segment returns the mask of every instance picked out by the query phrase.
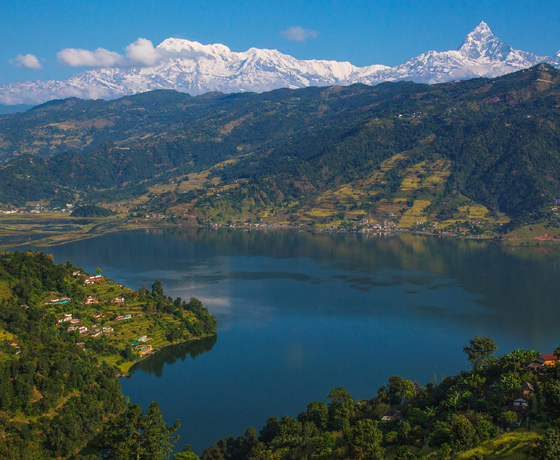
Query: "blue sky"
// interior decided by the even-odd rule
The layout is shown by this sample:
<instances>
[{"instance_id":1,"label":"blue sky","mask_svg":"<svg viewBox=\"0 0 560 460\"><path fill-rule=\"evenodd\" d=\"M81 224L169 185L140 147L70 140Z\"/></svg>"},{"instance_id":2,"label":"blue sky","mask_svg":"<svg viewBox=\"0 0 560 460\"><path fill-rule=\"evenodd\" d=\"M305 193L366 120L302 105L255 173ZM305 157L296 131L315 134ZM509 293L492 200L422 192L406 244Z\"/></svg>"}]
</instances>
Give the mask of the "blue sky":
<instances>
[{"instance_id":1,"label":"blue sky","mask_svg":"<svg viewBox=\"0 0 560 460\"><path fill-rule=\"evenodd\" d=\"M57 53L66 47L94 50L100 47L123 54L126 46L140 38L151 40L155 46L166 38L177 37L207 43L223 43L234 51L244 51L251 47L275 49L300 59L329 59L349 62L361 66L374 64L397 65L414 56L432 49L439 51L458 48L466 34L483 20L488 23L494 34L515 48L543 55L554 55L560 48L560 2L556 0L463 1L421 0L278 1L250 0L179 1L175 0L143 1L114 0L54 1L3 0L0 17L0 84L23 80L61 79L88 68L66 66L57 60ZM281 33L292 27L299 27L309 32L307 39L298 41L288 39L298 37L298 33ZM35 56L37 61L30 57L24 60L15 58L29 54Z\"/></svg>"}]
</instances>

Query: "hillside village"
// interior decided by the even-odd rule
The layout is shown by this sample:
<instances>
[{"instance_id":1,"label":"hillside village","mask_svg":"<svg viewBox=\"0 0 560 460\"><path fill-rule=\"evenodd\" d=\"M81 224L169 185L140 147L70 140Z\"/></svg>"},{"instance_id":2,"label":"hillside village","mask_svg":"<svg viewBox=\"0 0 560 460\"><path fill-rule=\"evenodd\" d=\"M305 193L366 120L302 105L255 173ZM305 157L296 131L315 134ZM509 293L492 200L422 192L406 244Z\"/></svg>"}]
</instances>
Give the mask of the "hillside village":
<instances>
[{"instance_id":1,"label":"hillside village","mask_svg":"<svg viewBox=\"0 0 560 460\"><path fill-rule=\"evenodd\" d=\"M139 359L154 353L161 348L172 344L196 339L215 333L215 320L210 321L211 316L198 300L193 299L188 303L178 299L173 300L164 295L159 280L154 283L158 291L149 291L144 287L137 292L98 273L90 275L80 269L70 272L72 289L77 294L68 296L54 290L43 294L38 303L55 318L53 327L72 336L76 344L88 353L93 353L100 359L124 373ZM28 309L29 305L20 305L24 309Z\"/></svg>"}]
</instances>

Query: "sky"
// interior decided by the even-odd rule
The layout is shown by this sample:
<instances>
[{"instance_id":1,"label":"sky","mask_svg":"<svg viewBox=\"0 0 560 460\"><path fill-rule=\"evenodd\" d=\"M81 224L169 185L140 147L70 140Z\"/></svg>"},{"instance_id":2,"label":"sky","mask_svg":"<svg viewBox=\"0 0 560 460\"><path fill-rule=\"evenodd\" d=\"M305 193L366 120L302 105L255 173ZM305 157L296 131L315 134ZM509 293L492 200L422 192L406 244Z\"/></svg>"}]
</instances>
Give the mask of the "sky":
<instances>
[{"instance_id":1,"label":"sky","mask_svg":"<svg viewBox=\"0 0 560 460\"><path fill-rule=\"evenodd\" d=\"M0 0L0 84L29 80L63 79L92 67L77 65L85 63L115 62L136 49L130 44L155 46L168 37L182 38L206 44L222 43L234 51L245 51L251 47L275 49L300 59L324 59L350 62L359 66L378 64L393 66L429 50L443 51L458 48L466 35L482 21L487 23L495 35L515 48L541 55L555 55L560 49L560 0L499 0L485 1L465 0L461 2L437 0L354 0L340 1L326 0L284 1L264 0L180 0L110 0L63 0ZM76 49L91 51L76 54Z\"/></svg>"}]
</instances>

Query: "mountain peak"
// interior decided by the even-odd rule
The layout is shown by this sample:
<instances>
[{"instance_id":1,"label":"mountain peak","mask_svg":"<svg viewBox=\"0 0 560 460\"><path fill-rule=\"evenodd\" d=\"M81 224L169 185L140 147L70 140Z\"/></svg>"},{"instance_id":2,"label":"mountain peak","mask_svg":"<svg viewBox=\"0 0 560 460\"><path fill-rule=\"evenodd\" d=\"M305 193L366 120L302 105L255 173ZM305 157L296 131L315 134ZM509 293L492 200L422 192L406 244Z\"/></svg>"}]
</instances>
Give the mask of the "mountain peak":
<instances>
[{"instance_id":1,"label":"mountain peak","mask_svg":"<svg viewBox=\"0 0 560 460\"><path fill-rule=\"evenodd\" d=\"M484 21L479 22L481 23L470 33L479 33L488 34L492 35L491 29L489 27Z\"/></svg>"},{"instance_id":2,"label":"mountain peak","mask_svg":"<svg viewBox=\"0 0 560 460\"><path fill-rule=\"evenodd\" d=\"M469 59L476 60L481 58L486 59L504 61L512 50L510 46L493 35L492 31L483 20L473 31L468 34L459 50L463 56Z\"/></svg>"}]
</instances>

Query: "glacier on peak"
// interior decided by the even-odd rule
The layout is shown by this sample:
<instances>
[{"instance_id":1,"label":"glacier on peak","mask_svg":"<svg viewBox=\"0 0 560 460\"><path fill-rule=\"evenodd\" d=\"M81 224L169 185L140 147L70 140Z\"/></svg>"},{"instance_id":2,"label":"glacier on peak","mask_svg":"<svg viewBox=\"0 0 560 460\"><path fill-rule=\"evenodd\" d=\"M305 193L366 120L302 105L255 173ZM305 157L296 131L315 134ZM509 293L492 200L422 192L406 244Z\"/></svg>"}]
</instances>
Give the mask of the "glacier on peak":
<instances>
[{"instance_id":1,"label":"glacier on peak","mask_svg":"<svg viewBox=\"0 0 560 460\"><path fill-rule=\"evenodd\" d=\"M560 51L554 56L538 56L528 52L516 50L495 36L483 20L473 31L468 34L459 49L440 52L429 51L394 67L379 65L357 67L348 62L321 60L300 60L276 50L251 48L243 52L235 52L223 44L205 44L178 38L168 38L154 48L152 62L142 67L101 68L78 73L65 80L18 82L0 86L0 104L38 104L50 100L70 97L110 99L157 89L173 89L194 95L217 91L225 93L250 91L261 92L281 88L298 88L311 86L347 85L357 83L373 85L386 81L400 81L404 80L430 84L479 77L493 77L530 67L543 61L560 68Z\"/></svg>"}]
</instances>

